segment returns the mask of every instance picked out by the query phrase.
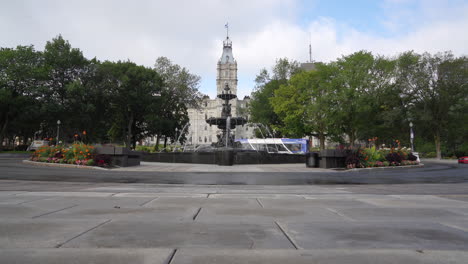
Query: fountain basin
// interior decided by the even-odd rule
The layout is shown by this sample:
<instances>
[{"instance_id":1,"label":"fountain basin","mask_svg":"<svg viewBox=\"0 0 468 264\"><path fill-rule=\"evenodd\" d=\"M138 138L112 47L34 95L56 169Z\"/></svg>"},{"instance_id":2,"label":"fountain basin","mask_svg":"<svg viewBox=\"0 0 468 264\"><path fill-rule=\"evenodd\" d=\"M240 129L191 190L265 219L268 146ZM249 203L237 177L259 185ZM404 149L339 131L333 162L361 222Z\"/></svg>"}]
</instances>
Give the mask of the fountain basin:
<instances>
[{"instance_id":1,"label":"fountain basin","mask_svg":"<svg viewBox=\"0 0 468 264\"><path fill-rule=\"evenodd\" d=\"M145 153L142 158L142 161L151 162L185 163L202 164L216 164L224 166L250 164L278 164L301 163L305 163L305 154L295 154L293 155L289 154L269 153L261 151L242 151L233 149L232 151L224 151L228 153L220 153L220 151L208 152L179 152L157 153Z\"/></svg>"}]
</instances>

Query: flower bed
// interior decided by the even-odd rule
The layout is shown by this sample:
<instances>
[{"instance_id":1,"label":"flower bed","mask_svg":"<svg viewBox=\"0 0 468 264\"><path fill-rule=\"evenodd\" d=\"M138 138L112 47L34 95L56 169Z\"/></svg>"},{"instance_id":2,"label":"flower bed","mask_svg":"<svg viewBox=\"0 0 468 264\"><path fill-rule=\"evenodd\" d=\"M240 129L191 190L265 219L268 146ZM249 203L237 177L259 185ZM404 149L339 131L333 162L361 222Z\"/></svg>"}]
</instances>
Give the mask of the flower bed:
<instances>
[{"instance_id":1,"label":"flower bed","mask_svg":"<svg viewBox=\"0 0 468 264\"><path fill-rule=\"evenodd\" d=\"M110 164L110 158L105 155L95 155L95 147L87 144L77 142L68 147L62 146L43 146L34 152L31 157L31 161L52 163L69 164L88 166L93 166L108 167Z\"/></svg>"},{"instance_id":2,"label":"flower bed","mask_svg":"<svg viewBox=\"0 0 468 264\"><path fill-rule=\"evenodd\" d=\"M406 148L390 149L386 148L378 149L374 146L370 148L362 148L355 150L350 150L346 158L346 166L348 169L357 168L386 167L389 166L399 166L418 165L417 157L411 152L411 149Z\"/></svg>"}]
</instances>

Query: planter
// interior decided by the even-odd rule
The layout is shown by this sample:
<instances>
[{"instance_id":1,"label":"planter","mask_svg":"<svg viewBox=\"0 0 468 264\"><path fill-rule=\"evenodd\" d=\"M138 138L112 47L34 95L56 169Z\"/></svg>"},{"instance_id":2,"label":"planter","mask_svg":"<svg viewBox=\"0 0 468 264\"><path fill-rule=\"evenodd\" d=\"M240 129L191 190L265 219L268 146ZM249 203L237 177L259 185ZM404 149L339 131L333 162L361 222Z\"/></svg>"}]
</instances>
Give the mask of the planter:
<instances>
[{"instance_id":1,"label":"planter","mask_svg":"<svg viewBox=\"0 0 468 264\"><path fill-rule=\"evenodd\" d=\"M111 156L111 165L123 167L134 166L140 165L142 157L142 153L137 151L131 151L130 149L122 147L102 146L104 147L96 147L96 154L103 154Z\"/></svg>"},{"instance_id":2,"label":"planter","mask_svg":"<svg viewBox=\"0 0 468 264\"><path fill-rule=\"evenodd\" d=\"M319 164L320 168L345 168L346 166L345 162L346 158L346 152L342 150L334 150L326 149L328 150L323 150L319 152L320 159Z\"/></svg>"}]
</instances>

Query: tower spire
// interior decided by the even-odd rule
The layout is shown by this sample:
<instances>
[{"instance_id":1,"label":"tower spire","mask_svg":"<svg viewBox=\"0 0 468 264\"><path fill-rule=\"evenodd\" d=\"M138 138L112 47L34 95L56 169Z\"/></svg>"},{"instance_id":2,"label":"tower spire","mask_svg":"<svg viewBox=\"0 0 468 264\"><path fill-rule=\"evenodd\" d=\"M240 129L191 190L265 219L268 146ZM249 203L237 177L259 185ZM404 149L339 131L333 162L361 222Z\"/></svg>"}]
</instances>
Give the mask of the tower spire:
<instances>
[{"instance_id":1,"label":"tower spire","mask_svg":"<svg viewBox=\"0 0 468 264\"><path fill-rule=\"evenodd\" d=\"M228 40L229 37L229 28L228 21L225 25L227 37Z\"/></svg>"},{"instance_id":2,"label":"tower spire","mask_svg":"<svg viewBox=\"0 0 468 264\"><path fill-rule=\"evenodd\" d=\"M309 62L312 63L312 55L311 40L311 34L310 32L309 39Z\"/></svg>"}]
</instances>

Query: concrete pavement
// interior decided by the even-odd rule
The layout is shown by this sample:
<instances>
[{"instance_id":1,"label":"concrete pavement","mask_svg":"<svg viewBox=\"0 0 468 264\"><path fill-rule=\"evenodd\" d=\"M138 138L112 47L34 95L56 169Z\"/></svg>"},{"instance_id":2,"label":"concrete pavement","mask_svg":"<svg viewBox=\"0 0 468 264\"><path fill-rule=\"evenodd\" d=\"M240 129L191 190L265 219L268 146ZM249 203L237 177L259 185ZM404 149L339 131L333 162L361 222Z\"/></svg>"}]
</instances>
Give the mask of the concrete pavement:
<instances>
[{"instance_id":1,"label":"concrete pavement","mask_svg":"<svg viewBox=\"0 0 468 264\"><path fill-rule=\"evenodd\" d=\"M254 185L174 185L28 181L0 180L0 263L228 263L467 263L468 256L468 183L447 184L361 185L302 185L276 186Z\"/></svg>"}]
</instances>

